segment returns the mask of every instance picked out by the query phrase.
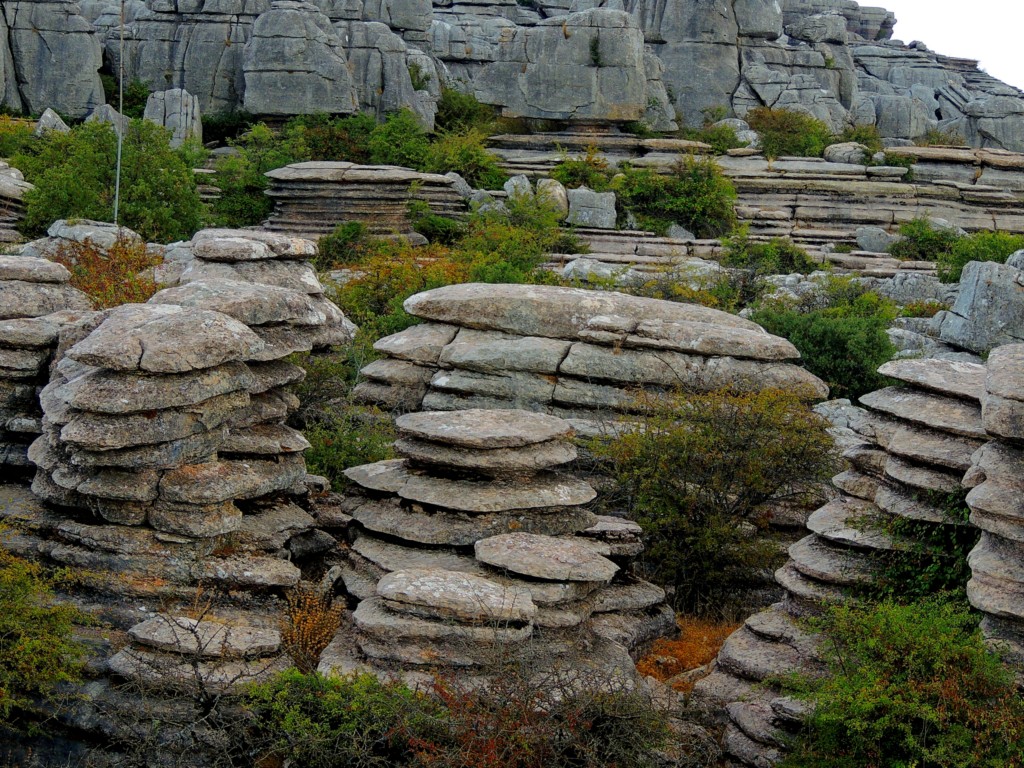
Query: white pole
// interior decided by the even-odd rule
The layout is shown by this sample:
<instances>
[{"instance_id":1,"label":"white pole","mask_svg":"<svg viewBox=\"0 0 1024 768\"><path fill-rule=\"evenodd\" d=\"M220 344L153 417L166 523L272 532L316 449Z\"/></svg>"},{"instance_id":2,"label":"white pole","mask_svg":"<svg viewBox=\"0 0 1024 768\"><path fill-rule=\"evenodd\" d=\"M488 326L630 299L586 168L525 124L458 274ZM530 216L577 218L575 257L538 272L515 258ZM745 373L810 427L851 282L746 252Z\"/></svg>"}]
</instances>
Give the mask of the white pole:
<instances>
[{"instance_id":1,"label":"white pole","mask_svg":"<svg viewBox=\"0 0 1024 768\"><path fill-rule=\"evenodd\" d=\"M119 208L123 139L123 84L125 67L124 66L124 36L125 14L125 0L120 1L119 54L119 62L118 83L119 99L118 112L121 117L116 123L115 128L117 132L117 152L113 217L115 226L119 224Z\"/></svg>"}]
</instances>

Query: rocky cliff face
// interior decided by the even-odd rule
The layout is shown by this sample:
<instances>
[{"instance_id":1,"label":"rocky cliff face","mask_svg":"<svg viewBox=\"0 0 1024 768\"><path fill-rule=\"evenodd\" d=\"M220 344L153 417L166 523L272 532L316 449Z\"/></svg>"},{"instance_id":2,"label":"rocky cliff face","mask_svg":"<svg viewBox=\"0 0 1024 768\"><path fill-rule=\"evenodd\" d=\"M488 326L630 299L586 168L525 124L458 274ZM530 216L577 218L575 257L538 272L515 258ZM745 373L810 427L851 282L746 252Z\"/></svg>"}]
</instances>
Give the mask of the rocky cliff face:
<instances>
[{"instance_id":1,"label":"rocky cliff face","mask_svg":"<svg viewBox=\"0 0 1024 768\"><path fill-rule=\"evenodd\" d=\"M197 96L204 114L244 108L261 115L363 110L379 113L407 105L429 125L441 83L468 91L511 116L583 123L619 123L643 119L656 129L670 130L678 120L699 125L708 109L742 116L755 106L787 107L811 113L839 130L850 124L876 124L885 138L910 140L934 129L958 131L974 146L1024 150L1024 93L979 71L976 62L941 56L917 41L907 45L892 39L896 18L883 8L862 7L852 0L434 0L316 0L312 2L252 0L127 0L125 8L125 68L129 78L146 81L152 89L182 88ZM0 48L0 79L5 106L37 112L47 107L78 117L103 100L96 71L103 65L115 72L119 56L120 6L115 0L87 0L81 6L62 0L2 0L3 44Z\"/></svg>"}]
</instances>

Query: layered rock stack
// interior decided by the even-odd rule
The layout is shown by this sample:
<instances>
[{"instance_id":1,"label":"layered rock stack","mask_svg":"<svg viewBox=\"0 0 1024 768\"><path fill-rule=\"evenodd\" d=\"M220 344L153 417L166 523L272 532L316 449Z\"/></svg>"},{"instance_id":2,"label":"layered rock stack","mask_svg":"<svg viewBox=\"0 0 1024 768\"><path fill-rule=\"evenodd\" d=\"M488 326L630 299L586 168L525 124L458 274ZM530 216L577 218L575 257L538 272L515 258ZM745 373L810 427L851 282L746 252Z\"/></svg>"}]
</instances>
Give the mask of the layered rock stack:
<instances>
[{"instance_id":1,"label":"layered rock stack","mask_svg":"<svg viewBox=\"0 0 1024 768\"><path fill-rule=\"evenodd\" d=\"M1024 375L1024 344L1014 344L994 349L987 362L988 372L982 401L984 426L992 439L974 454L965 483L971 489L966 498L971 510L971 522L982 531L981 539L969 557L972 574L968 587L968 596L973 606L985 614L981 626L986 636L1016 670L1019 676L1024 676Z\"/></svg>"},{"instance_id":2,"label":"layered rock stack","mask_svg":"<svg viewBox=\"0 0 1024 768\"><path fill-rule=\"evenodd\" d=\"M38 393L48 380L49 366L60 328L89 312L91 305L86 297L68 284L70 273L61 265L39 258L0 255L0 472L31 472L31 465L27 457L28 446L42 430Z\"/></svg>"},{"instance_id":3,"label":"layered rock stack","mask_svg":"<svg viewBox=\"0 0 1024 768\"><path fill-rule=\"evenodd\" d=\"M64 330L52 379L41 394L43 434L30 446L29 457L38 466L32 488L36 495L62 510L58 516L36 522L40 533L48 538L37 548L60 563L86 568L101 576L102 588L116 594L181 596L203 582L256 590L295 585L300 571L286 559L288 538L313 526L312 518L281 495L305 484L305 466L300 452L307 446L297 433L264 435L265 445L244 430L268 409L253 392L267 388L267 373L244 362L261 356L267 344L242 323L222 313L172 304L124 305Z\"/></svg>"},{"instance_id":4,"label":"layered rock stack","mask_svg":"<svg viewBox=\"0 0 1024 768\"><path fill-rule=\"evenodd\" d=\"M303 162L272 170L265 175L271 180L267 194L275 201L275 210L262 226L272 231L314 238L330 233L339 223L361 222L374 234L382 236L406 235L420 242L420 237L414 232L407 205L413 200L421 200L427 203L433 213L454 218L462 217L468 210L452 179L442 175L422 173L399 167L359 165L346 162Z\"/></svg>"},{"instance_id":5,"label":"layered rock stack","mask_svg":"<svg viewBox=\"0 0 1024 768\"><path fill-rule=\"evenodd\" d=\"M780 758L790 732L799 727L805 706L764 684L765 679L797 672L822 675L825 671L816 651L817 638L799 627L793 619L819 611L826 603L853 599L873 583L884 564L937 545L936 541L962 539L968 532L939 537L930 534L937 527L962 529L968 522L960 516L962 504L961 478L971 465L971 457L985 441L981 406L985 377L984 365L930 359L892 361L878 370L900 383L861 397L865 409L850 425L865 440L844 452L851 468L832 479L840 494L810 516L807 525L812 533L789 548L790 561L776 573L776 581L786 590L785 600L752 617L724 643L709 675L695 685L696 694L725 707L728 717L724 748L736 761L748 765L772 764Z\"/></svg>"},{"instance_id":6,"label":"layered rock stack","mask_svg":"<svg viewBox=\"0 0 1024 768\"><path fill-rule=\"evenodd\" d=\"M460 410L470 408L526 409L567 418L582 434L598 431L618 414L637 409L637 389L655 393L679 387L708 391L728 386L752 390L773 387L803 391L809 399L825 399L828 387L796 363L800 355L788 341L771 335L752 322L718 310L616 293L544 286L462 284L416 294L404 303L406 311L425 322L376 342L375 348L386 356L361 370L364 380L355 389L356 398L406 410Z\"/></svg>"},{"instance_id":7,"label":"layered rock stack","mask_svg":"<svg viewBox=\"0 0 1024 768\"><path fill-rule=\"evenodd\" d=\"M400 436L394 447L405 458L353 468L346 473L357 487L347 506L355 522L342 578L349 593L360 601L354 615L359 648L371 664L413 670L432 665L481 666L496 660L502 644L513 648L530 640L542 643L546 651L569 652L582 632L619 656L674 628L674 616L664 603L664 591L629 575L628 564L640 552L636 527L624 521L596 517L585 507L597 494L586 482L558 473L557 468L576 458L575 448L566 441L572 429L563 419L521 411L467 410L455 414L443 412L408 414L396 420Z\"/></svg>"}]
</instances>

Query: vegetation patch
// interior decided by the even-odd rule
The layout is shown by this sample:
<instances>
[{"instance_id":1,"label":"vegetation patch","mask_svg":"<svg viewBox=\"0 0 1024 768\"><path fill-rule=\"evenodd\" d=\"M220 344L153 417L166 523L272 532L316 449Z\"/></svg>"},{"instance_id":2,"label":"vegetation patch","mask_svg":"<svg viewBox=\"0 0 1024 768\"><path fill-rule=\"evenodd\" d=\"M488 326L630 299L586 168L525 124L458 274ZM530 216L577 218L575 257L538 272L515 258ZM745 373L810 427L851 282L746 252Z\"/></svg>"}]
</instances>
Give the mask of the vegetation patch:
<instances>
[{"instance_id":1,"label":"vegetation patch","mask_svg":"<svg viewBox=\"0 0 1024 768\"><path fill-rule=\"evenodd\" d=\"M121 235L109 249L104 250L88 240L84 242L62 241L47 257L62 264L71 272L71 285L86 294L92 302L95 309L105 309L129 303L144 303L160 289L154 278L154 268L162 264L162 257L149 250L144 241Z\"/></svg>"},{"instance_id":2,"label":"vegetation patch","mask_svg":"<svg viewBox=\"0 0 1024 768\"><path fill-rule=\"evenodd\" d=\"M787 156L800 157L822 157L825 149L834 142L832 131L824 122L801 112L785 109L774 109L766 107L757 107L747 113L745 118L751 128L759 134L761 147L765 156L771 159Z\"/></svg>"}]
</instances>

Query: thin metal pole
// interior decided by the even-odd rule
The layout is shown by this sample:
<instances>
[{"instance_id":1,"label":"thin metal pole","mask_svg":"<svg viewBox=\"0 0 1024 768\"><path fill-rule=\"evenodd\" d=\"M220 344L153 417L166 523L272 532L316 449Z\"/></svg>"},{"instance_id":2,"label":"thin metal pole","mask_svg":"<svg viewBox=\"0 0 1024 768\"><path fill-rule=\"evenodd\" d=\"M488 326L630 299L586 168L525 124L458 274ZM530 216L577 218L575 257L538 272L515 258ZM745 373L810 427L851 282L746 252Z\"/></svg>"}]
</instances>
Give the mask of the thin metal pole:
<instances>
[{"instance_id":1,"label":"thin metal pole","mask_svg":"<svg viewBox=\"0 0 1024 768\"><path fill-rule=\"evenodd\" d=\"M125 0L121 0L120 5L119 50L119 65L118 80L119 102L118 110L119 116L115 126L117 133L117 151L115 185L115 193L113 215L115 227L119 222L119 208L122 159L123 137L124 130L123 123L123 98L124 62L124 36L125 14Z\"/></svg>"}]
</instances>

